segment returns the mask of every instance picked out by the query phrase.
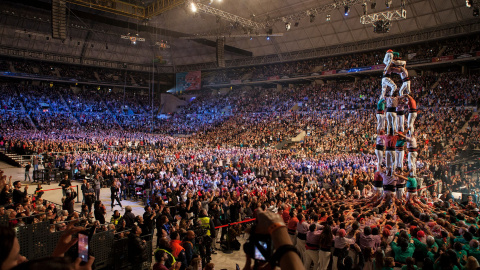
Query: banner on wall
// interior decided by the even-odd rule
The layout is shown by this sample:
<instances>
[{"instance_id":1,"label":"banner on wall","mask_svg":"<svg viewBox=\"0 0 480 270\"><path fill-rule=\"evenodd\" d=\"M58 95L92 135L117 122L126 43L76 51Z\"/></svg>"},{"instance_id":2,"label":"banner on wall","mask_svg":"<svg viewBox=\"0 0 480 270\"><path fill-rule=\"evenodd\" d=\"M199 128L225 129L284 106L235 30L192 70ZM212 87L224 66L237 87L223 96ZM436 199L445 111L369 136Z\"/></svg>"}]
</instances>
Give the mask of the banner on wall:
<instances>
[{"instance_id":1,"label":"banner on wall","mask_svg":"<svg viewBox=\"0 0 480 270\"><path fill-rule=\"evenodd\" d=\"M329 70L328 71L324 71L323 70L322 75L331 75L336 74L336 70Z\"/></svg>"},{"instance_id":2,"label":"banner on wall","mask_svg":"<svg viewBox=\"0 0 480 270\"><path fill-rule=\"evenodd\" d=\"M364 71L369 70L373 69L371 68L373 67L359 67L355 68L352 68L348 70L349 73L356 72Z\"/></svg>"},{"instance_id":3,"label":"banner on wall","mask_svg":"<svg viewBox=\"0 0 480 270\"><path fill-rule=\"evenodd\" d=\"M452 60L454 59L453 55L450 55L446 56L436 57L432 58L432 62L440 62Z\"/></svg>"},{"instance_id":4,"label":"banner on wall","mask_svg":"<svg viewBox=\"0 0 480 270\"><path fill-rule=\"evenodd\" d=\"M462 54L455 57L456 59L460 59L469 58L473 57L473 55L468 53L464 53L466 54Z\"/></svg>"},{"instance_id":5,"label":"banner on wall","mask_svg":"<svg viewBox=\"0 0 480 270\"><path fill-rule=\"evenodd\" d=\"M186 72L178 73L176 75L176 92L180 92L194 90L200 90L201 88L201 71L194 71L190 72Z\"/></svg>"}]
</instances>

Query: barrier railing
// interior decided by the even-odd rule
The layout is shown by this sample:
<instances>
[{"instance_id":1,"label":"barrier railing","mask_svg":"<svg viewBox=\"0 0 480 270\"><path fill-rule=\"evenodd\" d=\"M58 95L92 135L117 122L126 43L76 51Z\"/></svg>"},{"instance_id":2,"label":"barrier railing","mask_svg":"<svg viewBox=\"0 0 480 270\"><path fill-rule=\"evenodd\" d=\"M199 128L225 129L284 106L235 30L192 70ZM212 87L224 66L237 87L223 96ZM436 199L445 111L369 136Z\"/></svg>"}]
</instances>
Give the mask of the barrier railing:
<instances>
[{"instance_id":1,"label":"barrier railing","mask_svg":"<svg viewBox=\"0 0 480 270\"><path fill-rule=\"evenodd\" d=\"M229 231L231 226L252 222L256 220L256 218L250 218L242 221L230 223L223 225L215 227L215 229L226 228L227 241L226 242L226 249L223 250L224 253L231 253L232 251L230 246L231 242L231 239L229 239L230 231Z\"/></svg>"},{"instance_id":2,"label":"barrier railing","mask_svg":"<svg viewBox=\"0 0 480 270\"><path fill-rule=\"evenodd\" d=\"M80 194L79 191L79 186L77 185L72 186L70 187L76 187L76 191L77 195L76 200L77 198L76 202L78 203L80 202L79 199ZM60 187L60 188L44 189L38 191L42 191L44 192L56 190L62 189L64 189Z\"/></svg>"}]
</instances>

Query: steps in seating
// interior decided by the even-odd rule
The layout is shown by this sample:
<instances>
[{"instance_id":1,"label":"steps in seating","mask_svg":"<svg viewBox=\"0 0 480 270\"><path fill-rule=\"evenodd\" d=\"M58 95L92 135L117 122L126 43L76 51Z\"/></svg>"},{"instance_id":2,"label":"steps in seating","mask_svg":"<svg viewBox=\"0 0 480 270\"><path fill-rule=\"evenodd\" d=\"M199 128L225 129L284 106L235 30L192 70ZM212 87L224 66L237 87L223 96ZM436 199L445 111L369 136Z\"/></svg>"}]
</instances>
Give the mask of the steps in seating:
<instances>
[{"instance_id":1,"label":"steps in seating","mask_svg":"<svg viewBox=\"0 0 480 270\"><path fill-rule=\"evenodd\" d=\"M16 154L10 153L5 153L5 156L14 161L18 167L20 167L28 163L28 160L24 160L23 161L22 156Z\"/></svg>"},{"instance_id":2,"label":"steps in seating","mask_svg":"<svg viewBox=\"0 0 480 270\"><path fill-rule=\"evenodd\" d=\"M298 143L304 140L305 136L306 136L306 132L302 130L298 135L293 138L289 139L286 138L282 140L283 141L276 145L275 144L275 148L278 150L285 149L289 149L293 144Z\"/></svg>"},{"instance_id":3,"label":"steps in seating","mask_svg":"<svg viewBox=\"0 0 480 270\"><path fill-rule=\"evenodd\" d=\"M466 121L462 128L457 132L459 133L465 133L468 126L468 124L470 120L471 119L479 114L477 113L479 112L473 112L471 116L469 117L471 118L466 119Z\"/></svg>"},{"instance_id":4,"label":"steps in seating","mask_svg":"<svg viewBox=\"0 0 480 270\"><path fill-rule=\"evenodd\" d=\"M447 48L447 46L443 46L439 51L437 55L435 56L438 57L442 56L445 51Z\"/></svg>"}]
</instances>

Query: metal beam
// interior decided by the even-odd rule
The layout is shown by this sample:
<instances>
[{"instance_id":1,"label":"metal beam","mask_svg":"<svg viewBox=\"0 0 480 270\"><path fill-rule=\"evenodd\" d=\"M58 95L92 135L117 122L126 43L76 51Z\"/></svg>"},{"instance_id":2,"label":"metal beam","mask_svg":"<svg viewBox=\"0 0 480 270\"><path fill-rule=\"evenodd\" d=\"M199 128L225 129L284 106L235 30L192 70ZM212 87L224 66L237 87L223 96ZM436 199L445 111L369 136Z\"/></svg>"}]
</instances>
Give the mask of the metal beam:
<instances>
[{"instance_id":1,"label":"metal beam","mask_svg":"<svg viewBox=\"0 0 480 270\"><path fill-rule=\"evenodd\" d=\"M199 2L193 2L195 1L189 3L192 5L194 5L197 7L198 11L220 17L221 18L227 21L233 22L252 30L259 29L263 29L267 27L268 26L264 23L260 23L250 20L222 10L214 8L208 5L203 4Z\"/></svg>"},{"instance_id":2,"label":"metal beam","mask_svg":"<svg viewBox=\"0 0 480 270\"><path fill-rule=\"evenodd\" d=\"M227 38L242 38L261 37L280 37L284 35L284 33L274 33L270 34L230 34L210 35L204 35L206 36L201 35L197 35L184 37L180 37L180 39L192 40L201 39L215 39L220 37Z\"/></svg>"},{"instance_id":3,"label":"metal beam","mask_svg":"<svg viewBox=\"0 0 480 270\"><path fill-rule=\"evenodd\" d=\"M98 10L128 17L138 19L146 19L146 11L145 7L128 3L122 1L114 0L105 1L89 0L66 0L66 2L77 5Z\"/></svg>"},{"instance_id":4,"label":"metal beam","mask_svg":"<svg viewBox=\"0 0 480 270\"><path fill-rule=\"evenodd\" d=\"M371 14L361 16L360 19L361 24L372 24L380 20L394 21L406 19L406 10L404 9L399 9L401 10L387 11Z\"/></svg>"},{"instance_id":5,"label":"metal beam","mask_svg":"<svg viewBox=\"0 0 480 270\"><path fill-rule=\"evenodd\" d=\"M151 4L146 7L146 13L145 17L147 18L151 18L159 15L176 7L184 4L186 0L156 0Z\"/></svg>"}]
</instances>

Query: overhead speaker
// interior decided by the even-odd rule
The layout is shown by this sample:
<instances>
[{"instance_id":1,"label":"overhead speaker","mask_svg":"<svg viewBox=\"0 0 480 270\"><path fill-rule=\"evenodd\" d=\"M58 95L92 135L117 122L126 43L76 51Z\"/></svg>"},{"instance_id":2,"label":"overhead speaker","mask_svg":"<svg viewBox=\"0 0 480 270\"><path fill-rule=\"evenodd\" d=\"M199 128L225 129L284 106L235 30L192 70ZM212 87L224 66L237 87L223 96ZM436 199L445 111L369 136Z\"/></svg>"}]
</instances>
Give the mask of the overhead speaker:
<instances>
[{"instance_id":1,"label":"overhead speaker","mask_svg":"<svg viewBox=\"0 0 480 270\"><path fill-rule=\"evenodd\" d=\"M225 44L225 38L222 37L217 39L216 54L216 58L218 67L225 67L225 52L224 48Z\"/></svg>"},{"instance_id":2,"label":"overhead speaker","mask_svg":"<svg viewBox=\"0 0 480 270\"><path fill-rule=\"evenodd\" d=\"M64 0L52 0L52 17L51 21L52 31L52 38L57 39L62 39L62 40L66 39L66 31L67 27L66 22L66 1Z\"/></svg>"}]
</instances>

